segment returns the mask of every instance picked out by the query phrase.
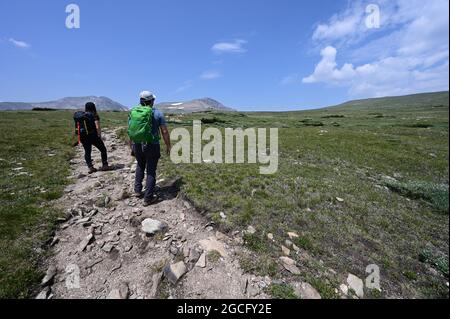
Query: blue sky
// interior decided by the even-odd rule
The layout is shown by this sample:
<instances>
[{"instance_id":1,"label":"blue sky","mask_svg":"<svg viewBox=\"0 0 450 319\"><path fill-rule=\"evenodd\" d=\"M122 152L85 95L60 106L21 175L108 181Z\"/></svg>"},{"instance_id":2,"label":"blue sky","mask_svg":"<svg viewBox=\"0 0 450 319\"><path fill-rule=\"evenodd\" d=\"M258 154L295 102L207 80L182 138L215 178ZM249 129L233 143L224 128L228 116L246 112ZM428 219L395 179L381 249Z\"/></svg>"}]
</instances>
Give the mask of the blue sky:
<instances>
[{"instance_id":1,"label":"blue sky","mask_svg":"<svg viewBox=\"0 0 450 319\"><path fill-rule=\"evenodd\" d=\"M136 104L139 92L144 89L153 91L160 101L177 101L203 97L211 97L240 110L270 110L275 111L311 108L336 104L350 99L433 91L448 90L449 65L448 30L448 0L390 0L348 1L324 0L320 1L276 0L198 0L114 1L100 0L46 1L0 0L0 101L46 101L68 96L100 95L109 97L127 106ZM66 5L76 3L80 9L80 29L66 29ZM366 9L369 4L375 4L379 10L380 25L367 24L368 18L372 18L375 11Z\"/></svg>"}]
</instances>

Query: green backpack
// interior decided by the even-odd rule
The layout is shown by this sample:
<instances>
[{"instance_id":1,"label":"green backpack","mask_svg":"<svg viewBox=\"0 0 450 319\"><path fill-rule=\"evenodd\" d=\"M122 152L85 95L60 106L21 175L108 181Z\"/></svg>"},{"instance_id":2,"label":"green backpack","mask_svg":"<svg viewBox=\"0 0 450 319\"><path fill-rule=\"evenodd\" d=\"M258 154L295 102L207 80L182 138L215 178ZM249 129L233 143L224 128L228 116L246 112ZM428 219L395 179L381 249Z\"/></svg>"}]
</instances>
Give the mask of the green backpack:
<instances>
[{"instance_id":1,"label":"green backpack","mask_svg":"<svg viewBox=\"0 0 450 319\"><path fill-rule=\"evenodd\" d=\"M158 140L158 137L156 137L152 134L153 116L154 112L152 108L139 105L131 110L128 121L128 135L131 141L135 143L152 143Z\"/></svg>"}]
</instances>

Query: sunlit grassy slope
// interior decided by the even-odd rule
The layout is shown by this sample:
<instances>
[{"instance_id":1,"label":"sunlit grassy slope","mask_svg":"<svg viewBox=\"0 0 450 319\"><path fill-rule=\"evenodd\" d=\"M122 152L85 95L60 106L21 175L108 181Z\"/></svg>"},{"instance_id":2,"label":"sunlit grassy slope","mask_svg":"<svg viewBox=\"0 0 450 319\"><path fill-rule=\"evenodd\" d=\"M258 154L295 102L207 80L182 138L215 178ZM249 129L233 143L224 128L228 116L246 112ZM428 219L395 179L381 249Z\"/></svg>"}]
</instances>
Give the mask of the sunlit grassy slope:
<instances>
[{"instance_id":1,"label":"sunlit grassy slope","mask_svg":"<svg viewBox=\"0 0 450 319\"><path fill-rule=\"evenodd\" d=\"M326 297L335 297L334 290L350 271L364 279L366 266L377 263L382 271L382 293L372 295L376 297L432 297L447 296L448 264L448 101L444 101L441 94L437 94L435 102L427 95L426 104L408 103L415 100L408 97L401 107L385 107L376 100L373 107L365 100L364 107L334 108L312 111L280 113L221 113L197 114L175 118L172 128L183 125L189 128L194 118L209 123L202 127L279 127L280 165L277 175L263 176L259 174L258 165L173 164L165 159L163 171L166 176L181 176L184 182L183 191L203 212L226 230L244 229L249 225L256 226L257 234L246 238L247 245L255 251L257 260L242 260L242 264L250 270L276 277L283 273L275 262L281 254L280 246L287 239L286 232L294 231L302 235L295 242L302 250L301 257L296 257L303 273L298 279L310 280ZM276 244L269 241L266 236L269 232L275 234ZM220 211L228 216L225 220L220 217Z\"/></svg>"},{"instance_id":2,"label":"sunlit grassy slope","mask_svg":"<svg viewBox=\"0 0 450 319\"><path fill-rule=\"evenodd\" d=\"M163 178L182 177L181 192L224 231L241 230L252 224L257 230L256 234L245 238L246 245L255 253L251 259L242 255L241 264L246 270L274 277L308 281L325 297L336 297L335 290L350 271L364 279L367 264L377 264L381 270L381 294L367 291L368 297L447 297L449 224L448 205L448 93L439 93L420 102L420 97L408 97L388 107L378 101L358 101L359 107L341 107L310 111L275 113L206 113L174 116L167 114L170 128L183 127L191 129L193 119L204 120L204 127L279 128L280 167L277 174L266 176L259 175L259 165L173 164L164 156L159 171ZM0 298L28 297L42 274L38 270L39 261L45 254L45 244L58 213L48 205L48 201L61 195L69 169L68 161L74 153L71 112L0 112L0 166L1 170L0 215ZM301 248L301 254L294 256L302 272L298 277L286 273L277 263L287 231L296 231L300 236L294 243ZM106 113L102 115L103 124L112 127L126 126L126 113ZM290 287L271 287L274 296L282 297ZM275 244L266 238L269 232L275 235ZM228 218L221 219L219 212L224 212Z\"/></svg>"}]
</instances>

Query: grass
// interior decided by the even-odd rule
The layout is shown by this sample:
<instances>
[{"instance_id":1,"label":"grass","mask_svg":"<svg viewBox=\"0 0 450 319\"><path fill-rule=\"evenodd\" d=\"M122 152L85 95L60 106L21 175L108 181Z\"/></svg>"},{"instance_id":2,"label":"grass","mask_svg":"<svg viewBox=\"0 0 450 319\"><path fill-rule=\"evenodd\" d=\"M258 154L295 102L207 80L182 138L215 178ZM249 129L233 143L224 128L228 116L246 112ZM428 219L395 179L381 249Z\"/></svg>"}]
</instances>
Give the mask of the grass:
<instances>
[{"instance_id":1,"label":"grass","mask_svg":"<svg viewBox=\"0 0 450 319\"><path fill-rule=\"evenodd\" d=\"M422 199L426 201L431 204L434 209L439 212L449 214L449 192L448 185L441 185L433 183L427 182L418 181L408 182L399 182L395 180L389 180L384 183L388 187L392 190L404 196L408 197L412 199Z\"/></svg>"},{"instance_id":2,"label":"grass","mask_svg":"<svg viewBox=\"0 0 450 319\"><path fill-rule=\"evenodd\" d=\"M175 165L166 158L162 159L160 170L164 178L182 177L183 183L181 191L202 212L217 223L224 231L243 230L250 224L257 228L257 233L244 238L246 244L258 258L258 265L252 265L246 258L241 258L241 265L246 270L261 274L276 273L276 264L281 253L281 246L287 238L287 232L294 231L301 236L293 242L303 251L323 263L323 270L318 271L315 263L305 263L294 255L304 276L317 279L329 268L334 269L342 277L339 283L344 282L348 273L354 273L365 279L365 266L376 264L381 267L383 297L400 296L405 298L426 297L442 297L446 282L445 277L428 276L425 264L418 260L417 254L431 242L448 260L448 107L431 107L438 104L431 101L429 105L415 105L381 109L366 107L359 109L355 107L279 113L208 113L206 117L214 119L214 123L201 125L203 129L210 127L224 128L277 127L279 131L279 148L280 160L278 173L271 176L259 175L258 165L180 164ZM181 127L191 130L192 120L201 120L206 114L177 115L170 128ZM417 273L418 280L410 280L404 274L406 264ZM322 290L330 299L339 284L334 282ZM271 232L278 242L270 244L264 236ZM422 123L425 117L428 128L417 127L416 122ZM220 211L226 214L227 220L217 218ZM386 184L385 177L399 182ZM343 198L343 202L337 201L336 197Z\"/></svg>"},{"instance_id":3,"label":"grass","mask_svg":"<svg viewBox=\"0 0 450 319\"><path fill-rule=\"evenodd\" d=\"M360 102L331 109L278 113L225 113L213 112L185 115L169 115L169 128L182 127L192 131L192 120L204 120L203 128L279 128L279 171L274 175L259 175L259 165L174 164L164 155L157 172L166 180L178 177L182 178L181 193L224 231L244 230L252 224L258 232L243 238L252 256L239 256L242 269L255 274L291 280L305 279L319 291L323 298L335 298L335 291L350 272L364 279L366 266L376 264L381 268L382 297L422 298L448 298L449 217L448 212L448 103L440 97L434 101L428 94L424 100L428 104L418 104L418 98L402 103L397 99L387 99L371 107L369 102ZM45 256L44 243L53 229L53 220L59 214L48 206L49 201L60 196L67 180L69 158L74 154L71 116L70 112L3 112L0 120L1 134L0 166L2 179L0 217L0 298L28 297L40 279L39 260ZM300 278L290 275L279 264L280 248L288 237L286 232L296 232L300 237L292 241L301 249L301 254L292 256L301 271ZM102 116L103 125L117 128L126 125L126 113L109 113ZM273 295L284 298L291 296L289 287L277 287L273 288ZM12 171L18 164L34 176L16 176L22 171ZM273 233L276 242L267 240L266 233ZM426 123L428 128L418 127L417 123ZM126 131L122 129L118 136L126 137ZM326 275L332 268L337 275ZM223 211L228 218L217 217ZM312 258L306 260L300 258L306 254ZM430 273L430 267L438 271Z\"/></svg>"},{"instance_id":4,"label":"grass","mask_svg":"<svg viewBox=\"0 0 450 319\"><path fill-rule=\"evenodd\" d=\"M73 132L72 113L57 111L31 111L27 112L1 112L0 125L0 252L0 299L9 298L26 298L31 296L43 275L40 265L41 260L46 256L45 243L53 232L56 218L60 217L60 212L50 205L50 201L59 198L63 193L64 187L70 182L67 178L69 171L69 162L75 151L73 145L76 141ZM122 114L105 114L104 125L111 126L122 122Z\"/></svg>"},{"instance_id":5,"label":"grass","mask_svg":"<svg viewBox=\"0 0 450 319\"><path fill-rule=\"evenodd\" d=\"M268 288L267 290L270 296L275 299L299 299L296 295L292 286L285 284L271 284Z\"/></svg>"},{"instance_id":6,"label":"grass","mask_svg":"<svg viewBox=\"0 0 450 319\"><path fill-rule=\"evenodd\" d=\"M212 263L213 264L217 264L221 258L221 254L217 251L215 250L213 250L208 252L207 257L208 262Z\"/></svg>"}]
</instances>

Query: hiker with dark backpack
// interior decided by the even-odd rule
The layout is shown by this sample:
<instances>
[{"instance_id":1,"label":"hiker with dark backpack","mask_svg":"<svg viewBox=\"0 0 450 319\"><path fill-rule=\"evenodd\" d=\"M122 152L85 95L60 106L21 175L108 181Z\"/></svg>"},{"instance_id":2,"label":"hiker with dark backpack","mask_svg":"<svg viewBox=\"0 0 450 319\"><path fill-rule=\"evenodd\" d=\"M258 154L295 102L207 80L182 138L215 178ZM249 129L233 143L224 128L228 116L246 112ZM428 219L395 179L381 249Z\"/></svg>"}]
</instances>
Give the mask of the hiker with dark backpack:
<instances>
[{"instance_id":1,"label":"hiker with dark backpack","mask_svg":"<svg viewBox=\"0 0 450 319\"><path fill-rule=\"evenodd\" d=\"M85 160L88 167L88 173L91 174L97 172L97 169L94 167L91 156L92 152L92 146L95 146L101 153L103 167L99 170L106 171L111 170L111 168L108 164L107 150L101 136L100 118L97 112L95 103L89 101L85 106L85 111L79 111L74 114L75 127L78 138L78 144L82 144L85 151Z\"/></svg>"},{"instance_id":2,"label":"hiker with dark backpack","mask_svg":"<svg viewBox=\"0 0 450 319\"><path fill-rule=\"evenodd\" d=\"M171 148L170 138L163 113L154 107L154 103L156 99L155 95L147 91L143 91L140 95L140 105L133 108L130 112L128 122L128 135L130 139L130 143L132 155L136 157L137 163L134 191L137 198L144 198L144 207L158 202L158 198L155 194L156 176L156 170L160 156L160 138L161 134L166 145L166 151L169 156ZM145 173L147 174L145 191L143 193L143 182Z\"/></svg>"}]
</instances>

